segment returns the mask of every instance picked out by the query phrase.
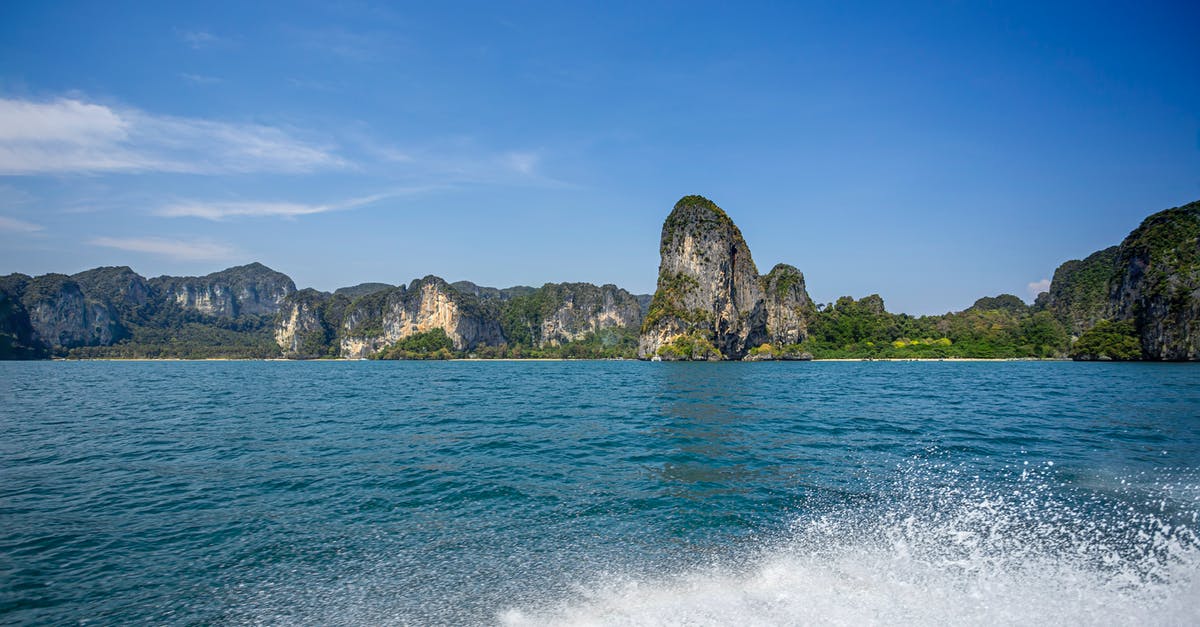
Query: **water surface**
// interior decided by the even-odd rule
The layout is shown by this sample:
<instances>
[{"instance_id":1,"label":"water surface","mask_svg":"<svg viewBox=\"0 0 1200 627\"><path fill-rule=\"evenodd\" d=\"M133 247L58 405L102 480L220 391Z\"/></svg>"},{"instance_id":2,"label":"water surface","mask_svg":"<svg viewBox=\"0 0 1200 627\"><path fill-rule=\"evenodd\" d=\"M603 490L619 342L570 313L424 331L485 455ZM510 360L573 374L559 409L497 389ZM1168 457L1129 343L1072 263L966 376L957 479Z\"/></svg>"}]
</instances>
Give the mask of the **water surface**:
<instances>
[{"instance_id":1,"label":"water surface","mask_svg":"<svg viewBox=\"0 0 1200 627\"><path fill-rule=\"evenodd\" d=\"M1082 364L1062 362L661 364L630 362L0 362L0 624L639 624L984 623L1195 624L1200 621L1200 368L1185 364Z\"/></svg>"}]
</instances>

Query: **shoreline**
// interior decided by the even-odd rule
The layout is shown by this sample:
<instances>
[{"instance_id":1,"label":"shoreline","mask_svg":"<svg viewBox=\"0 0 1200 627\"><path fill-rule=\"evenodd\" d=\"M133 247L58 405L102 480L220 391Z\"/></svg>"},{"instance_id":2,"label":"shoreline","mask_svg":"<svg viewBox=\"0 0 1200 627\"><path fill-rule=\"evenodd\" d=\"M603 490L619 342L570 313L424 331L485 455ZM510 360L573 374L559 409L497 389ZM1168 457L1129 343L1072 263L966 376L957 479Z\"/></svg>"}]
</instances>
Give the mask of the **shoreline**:
<instances>
[{"instance_id":1,"label":"shoreline","mask_svg":"<svg viewBox=\"0 0 1200 627\"><path fill-rule=\"evenodd\" d=\"M56 357L50 359L28 360L5 360L3 361L58 362L82 362L89 361L112 362L290 362L298 363L311 362L362 362L375 361L386 362L390 361L401 362L614 362L649 362L653 361L628 358L587 359L583 358L484 358L381 360L338 358L314 359L262 358L246 358L226 357L189 359L172 357L160 358L135 357L131 358L102 357L92 358L68 358ZM666 363L761 363L794 362L806 363L815 362L1010 362L1069 362L1076 361L1069 358L996 358L948 357L946 358L834 358L803 360L760 360L752 362L745 362L738 360L729 360L714 362L699 362L683 361Z\"/></svg>"}]
</instances>

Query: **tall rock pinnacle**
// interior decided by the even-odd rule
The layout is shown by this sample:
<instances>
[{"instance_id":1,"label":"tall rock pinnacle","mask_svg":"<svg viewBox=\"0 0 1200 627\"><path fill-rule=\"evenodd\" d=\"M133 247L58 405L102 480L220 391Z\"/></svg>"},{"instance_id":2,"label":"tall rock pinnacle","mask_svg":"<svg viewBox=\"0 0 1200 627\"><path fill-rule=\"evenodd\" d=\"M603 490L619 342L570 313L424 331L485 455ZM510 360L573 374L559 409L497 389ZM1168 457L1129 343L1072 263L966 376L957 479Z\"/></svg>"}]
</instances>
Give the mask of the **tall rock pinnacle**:
<instances>
[{"instance_id":1,"label":"tall rock pinnacle","mask_svg":"<svg viewBox=\"0 0 1200 627\"><path fill-rule=\"evenodd\" d=\"M739 229L722 209L705 197L692 195L680 199L663 225L660 248L661 260L656 291L643 324L638 357L670 359L740 359L753 347L767 341L767 312L756 266Z\"/></svg>"}]
</instances>

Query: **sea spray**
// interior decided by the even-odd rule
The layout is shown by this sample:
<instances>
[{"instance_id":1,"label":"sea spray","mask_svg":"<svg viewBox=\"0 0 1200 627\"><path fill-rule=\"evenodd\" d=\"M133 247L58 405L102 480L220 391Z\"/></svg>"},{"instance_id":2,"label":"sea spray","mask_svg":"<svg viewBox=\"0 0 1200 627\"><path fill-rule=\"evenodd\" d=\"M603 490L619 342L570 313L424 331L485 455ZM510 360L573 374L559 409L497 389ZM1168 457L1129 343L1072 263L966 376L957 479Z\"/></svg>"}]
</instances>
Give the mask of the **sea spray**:
<instances>
[{"instance_id":1,"label":"sea spray","mask_svg":"<svg viewBox=\"0 0 1200 627\"><path fill-rule=\"evenodd\" d=\"M499 612L497 621L511 626L553 624L585 625L1006 624L1196 624L1200 619L1200 543L1197 538L1196 474L1163 472L1160 481L1109 481L1103 490L1073 486L1046 464L987 480L971 474L965 465L913 463L900 470L897 477L868 498L813 496L783 537L767 541L741 564L694 568L649 579L606 575L571 599L531 608L512 608Z\"/></svg>"}]
</instances>

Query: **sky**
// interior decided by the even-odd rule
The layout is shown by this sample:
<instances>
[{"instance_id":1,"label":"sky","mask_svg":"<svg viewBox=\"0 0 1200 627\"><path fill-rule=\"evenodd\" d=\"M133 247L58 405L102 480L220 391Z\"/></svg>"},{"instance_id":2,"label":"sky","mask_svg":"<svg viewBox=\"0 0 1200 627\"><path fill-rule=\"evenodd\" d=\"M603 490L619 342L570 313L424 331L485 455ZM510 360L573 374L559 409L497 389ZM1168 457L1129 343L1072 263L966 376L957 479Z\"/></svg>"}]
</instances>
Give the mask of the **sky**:
<instances>
[{"instance_id":1,"label":"sky","mask_svg":"<svg viewBox=\"0 0 1200 627\"><path fill-rule=\"evenodd\" d=\"M573 2L385 3L323 2L7 2L0 5L0 273L71 273L101 265L127 265L144 275L198 275L257 260L321 291L364 282L404 283L427 274L499 287L570 281L616 284L638 294L654 292L661 224L679 197L699 193L720 204L739 226L762 274L781 261L802 269L814 301L880 293L890 311L931 315L964 309L981 296L1010 292L1030 301L1061 263L1116 244L1148 214L1200 199L1200 3L841 3Z\"/></svg>"}]
</instances>

